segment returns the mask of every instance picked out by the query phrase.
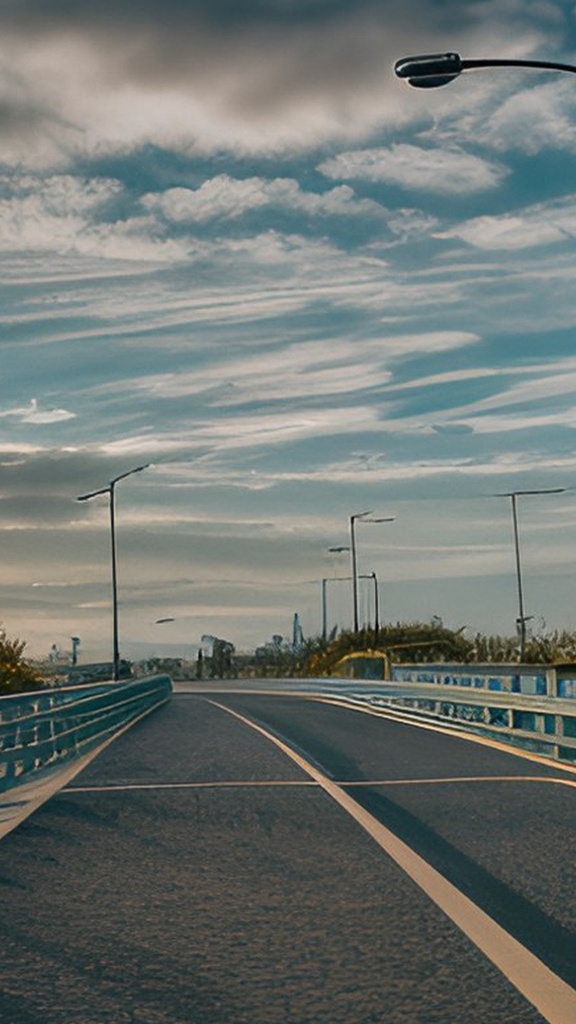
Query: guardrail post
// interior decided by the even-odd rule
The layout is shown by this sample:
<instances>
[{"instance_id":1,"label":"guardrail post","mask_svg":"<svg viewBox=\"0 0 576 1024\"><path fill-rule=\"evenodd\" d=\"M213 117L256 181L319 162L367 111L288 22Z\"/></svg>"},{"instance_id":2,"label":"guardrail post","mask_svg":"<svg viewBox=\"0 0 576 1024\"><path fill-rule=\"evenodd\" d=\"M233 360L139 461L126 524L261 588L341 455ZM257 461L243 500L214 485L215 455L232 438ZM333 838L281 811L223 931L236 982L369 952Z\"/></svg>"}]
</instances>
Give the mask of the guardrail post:
<instances>
[{"instance_id":1,"label":"guardrail post","mask_svg":"<svg viewBox=\"0 0 576 1024\"><path fill-rule=\"evenodd\" d=\"M558 695L557 672L555 667L549 667L546 672L546 696L551 697L557 697Z\"/></svg>"}]
</instances>

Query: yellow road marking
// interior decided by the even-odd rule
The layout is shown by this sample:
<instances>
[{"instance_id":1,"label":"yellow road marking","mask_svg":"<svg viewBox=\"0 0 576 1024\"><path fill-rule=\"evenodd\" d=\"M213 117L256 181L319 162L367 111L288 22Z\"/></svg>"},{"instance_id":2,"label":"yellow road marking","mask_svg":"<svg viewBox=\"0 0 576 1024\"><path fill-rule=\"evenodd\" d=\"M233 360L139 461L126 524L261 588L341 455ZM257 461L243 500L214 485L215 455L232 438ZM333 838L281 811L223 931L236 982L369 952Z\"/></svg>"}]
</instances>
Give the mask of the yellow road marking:
<instances>
[{"instance_id":1,"label":"yellow road marking","mask_svg":"<svg viewBox=\"0 0 576 1024\"><path fill-rule=\"evenodd\" d=\"M221 780L168 783L136 783L83 786L68 785L64 791L78 793L152 790L216 789L221 788L279 788L318 787L319 783L312 780ZM544 783L562 785L576 789L576 780L549 777L531 776L487 776L408 779L338 780L334 783L343 788L443 785L469 783L496 782L502 783L511 782Z\"/></svg>"},{"instance_id":2,"label":"yellow road marking","mask_svg":"<svg viewBox=\"0 0 576 1024\"><path fill-rule=\"evenodd\" d=\"M213 781L208 781L173 783L152 783L114 784L95 786L69 786L65 791L74 793L128 791L141 790L173 790L227 788L302 787L316 787L318 783L308 780L239 780Z\"/></svg>"}]
</instances>

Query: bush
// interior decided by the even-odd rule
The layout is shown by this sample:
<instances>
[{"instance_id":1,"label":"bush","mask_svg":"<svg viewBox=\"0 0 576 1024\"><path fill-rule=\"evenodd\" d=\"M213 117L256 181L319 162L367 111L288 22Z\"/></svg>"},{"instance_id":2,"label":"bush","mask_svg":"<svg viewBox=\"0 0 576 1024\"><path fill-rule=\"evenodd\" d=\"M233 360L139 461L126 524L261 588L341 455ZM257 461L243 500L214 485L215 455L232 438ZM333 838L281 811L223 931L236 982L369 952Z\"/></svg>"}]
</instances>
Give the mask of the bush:
<instances>
[{"instance_id":1,"label":"bush","mask_svg":"<svg viewBox=\"0 0 576 1024\"><path fill-rule=\"evenodd\" d=\"M8 638L4 630L0 628L0 694L13 694L43 688L44 684L40 674L29 664L23 659L23 652L26 645L22 640Z\"/></svg>"}]
</instances>

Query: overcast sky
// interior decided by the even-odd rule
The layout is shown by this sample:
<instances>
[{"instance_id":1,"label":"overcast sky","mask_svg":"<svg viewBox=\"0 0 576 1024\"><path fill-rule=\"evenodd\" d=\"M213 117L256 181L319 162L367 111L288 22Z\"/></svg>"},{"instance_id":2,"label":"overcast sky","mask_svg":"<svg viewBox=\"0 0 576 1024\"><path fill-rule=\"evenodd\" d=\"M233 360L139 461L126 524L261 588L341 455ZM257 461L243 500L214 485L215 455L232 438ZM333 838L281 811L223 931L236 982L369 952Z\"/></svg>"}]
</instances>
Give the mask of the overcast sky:
<instances>
[{"instance_id":1,"label":"overcast sky","mask_svg":"<svg viewBox=\"0 0 576 1024\"><path fill-rule=\"evenodd\" d=\"M221 636L247 650L279 633L289 638L296 610L308 637L321 629L321 579L349 573L348 555L329 554L328 547L348 544L349 515L370 509L395 521L358 527L359 572L377 572L384 620L427 621L437 614L450 626L513 634L517 609L510 501L495 492L576 486L576 76L513 70L471 72L443 90L414 90L394 78L393 62L405 54L454 49L467 56L576 61L576 6L551 0L406 0L97 0L2 0L0 7L0 215L2 388L0 398L0 619L38 657L79 635L83 661L109 657L111 628L108 506L106 496L80 504L76 497L145 462L154 465L117 486L117 512L122 654L194 653L203 633ZM576 490L519 500L526 609L537 629L576 626ZM328 584L328 626L351 622L350 584ZM362 585L361 618L373 615L370 581Z\"/></svg>"}]
</instances>

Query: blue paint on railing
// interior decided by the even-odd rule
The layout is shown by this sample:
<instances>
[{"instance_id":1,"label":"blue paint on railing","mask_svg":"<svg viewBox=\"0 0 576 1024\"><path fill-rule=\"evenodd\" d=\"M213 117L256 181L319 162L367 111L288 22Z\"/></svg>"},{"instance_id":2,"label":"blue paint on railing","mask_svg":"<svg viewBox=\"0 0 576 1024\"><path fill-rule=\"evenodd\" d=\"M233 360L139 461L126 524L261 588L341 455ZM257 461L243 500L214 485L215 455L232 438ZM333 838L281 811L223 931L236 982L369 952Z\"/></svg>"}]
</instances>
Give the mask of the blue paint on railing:
<instances>
[{"instance_id":1,"label":"blue paint on railing","mask_svg":"<svg viewBox=\"0 0 576 1024\"><path fill-rule=\"evenodd\" d=\"M10 817L8 809L37 798L47 780L85 758L92 751L104 745L125 728L169 700L172 689L171 680L166 675L124 682L92 684L0 697L0 822Z\"/></svg>"}]
</instances>

